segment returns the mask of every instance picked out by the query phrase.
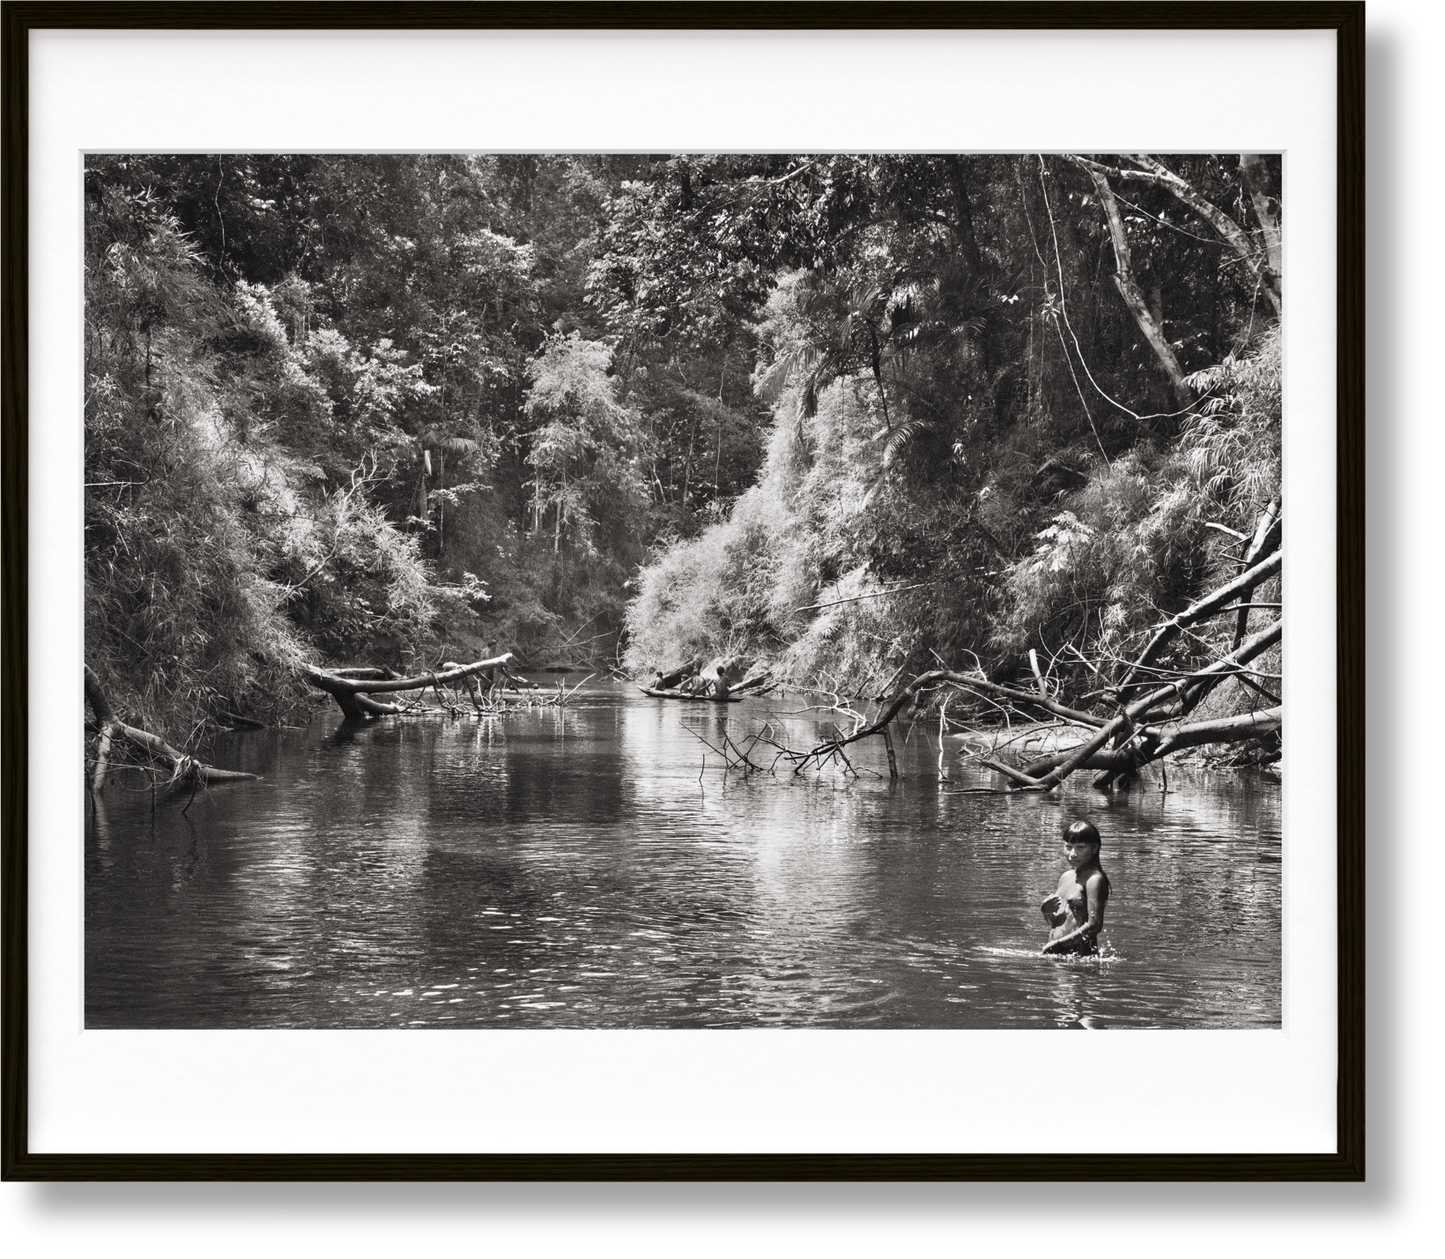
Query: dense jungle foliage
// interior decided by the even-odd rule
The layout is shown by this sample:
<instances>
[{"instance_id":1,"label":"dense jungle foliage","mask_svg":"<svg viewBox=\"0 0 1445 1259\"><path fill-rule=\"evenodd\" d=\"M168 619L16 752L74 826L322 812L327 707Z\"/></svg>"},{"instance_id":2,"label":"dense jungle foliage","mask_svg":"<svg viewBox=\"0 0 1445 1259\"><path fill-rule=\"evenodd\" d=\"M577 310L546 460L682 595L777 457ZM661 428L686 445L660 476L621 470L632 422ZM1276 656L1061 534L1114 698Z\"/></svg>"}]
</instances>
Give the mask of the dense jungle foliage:
<instances>
[{"instance_id":1,"label":"dense jungle foliage","mask_svg":"<svg viewBox=\"0 0 1445 1259\"><path fill-rule=\"evenodd\" d=\"M638 673L701 654L764 661L797 684L871 695L908 670L980 664L998 678L1026 669L1031 647L1082 691L1166 614L1228 575L1280 482L1279 159L1233 156L182 156L93 156L86 164L86 652L119 701L142 721L177 734L220 710L275 716L302 697L296 662L382 663L406 669L512 649L527 664L615 661Z\"/></svg>"}]
</instances>

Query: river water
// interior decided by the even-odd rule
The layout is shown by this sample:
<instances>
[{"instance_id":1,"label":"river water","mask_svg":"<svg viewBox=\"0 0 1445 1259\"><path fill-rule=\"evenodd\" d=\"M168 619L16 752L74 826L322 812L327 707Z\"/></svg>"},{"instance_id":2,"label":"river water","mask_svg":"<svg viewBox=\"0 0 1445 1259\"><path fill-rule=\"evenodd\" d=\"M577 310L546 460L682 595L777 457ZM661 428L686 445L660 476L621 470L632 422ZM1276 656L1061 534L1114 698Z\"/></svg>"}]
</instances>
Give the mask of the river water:
<instances>
[{"instance_id":1,"label":"river water","mask_svg":"<svg viewBox=\"0 0 1445 1259\"><path fill-rule=\"evenodd\" d=\"M791 696L716 706L648 699L629 687L590 684L564 709L535 709L494 717L392 717L355 731L323 708L307 729L225 735L209 752L213 763L263 774L261 781L216 787L191 802L152 798L119 776L86 813L86 1026L94 1028L664 1027L1121 1028L1279 1027L1281 1018L1281 828L1278 784L1248 775L1174 772L1115 799L1092 791L1080 774L1054 797L964 794L992 777L961 774L949 740L950 782L938 782L936 729L897 740L902 782L890 783L879 739L849 748L861 776L724 775L717 752L724 732L745 745L765 725L794 746L808 746L831 725ZM1038 954L1047 931L1037 907L1065 868L1059 832L1074 817L1091 817L1104 835L1103 863L1112 883L1102 958L1057 960Z\"/></svg>"}]
</instances>

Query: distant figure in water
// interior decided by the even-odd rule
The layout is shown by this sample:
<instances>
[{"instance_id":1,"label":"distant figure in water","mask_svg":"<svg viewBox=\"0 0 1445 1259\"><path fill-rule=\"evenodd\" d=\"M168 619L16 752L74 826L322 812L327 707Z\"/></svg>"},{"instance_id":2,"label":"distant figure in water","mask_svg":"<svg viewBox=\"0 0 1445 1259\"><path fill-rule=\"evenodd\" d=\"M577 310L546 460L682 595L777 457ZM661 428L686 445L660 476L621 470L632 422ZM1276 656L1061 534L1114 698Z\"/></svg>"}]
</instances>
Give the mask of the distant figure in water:
<instances>
[{"instance_id":1,"label":"distant figure in water","mask_svg":"<svg viewBox=\"0 0 1445 1259\"><path fill-rule=\"evenodd\" d=\"M1096 827L1088 821L1075 821L1064 829L1063 838L1069 869L1061 876L1056 892L1045 900L1040 908L1051 929L1048 941L1042 949L1045 954L1098 954L1098 943L1110 890L1110 883L1099 862L1101 839Z\"/></svg>"}]
</instances>

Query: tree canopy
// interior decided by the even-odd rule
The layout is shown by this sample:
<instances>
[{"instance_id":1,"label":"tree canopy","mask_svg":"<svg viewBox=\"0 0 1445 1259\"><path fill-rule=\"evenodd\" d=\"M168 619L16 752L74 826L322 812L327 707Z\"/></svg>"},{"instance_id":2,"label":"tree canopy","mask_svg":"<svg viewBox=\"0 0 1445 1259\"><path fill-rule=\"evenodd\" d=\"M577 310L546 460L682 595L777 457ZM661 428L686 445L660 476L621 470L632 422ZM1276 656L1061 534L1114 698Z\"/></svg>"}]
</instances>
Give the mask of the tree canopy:
<instances>
[{"instance_id":1,"label":"tree canopy","mask_svg":"<svg viewBox=\"0 0 1445 1259\"><path fill-rule=\"evenodd\" d=\"M870 694L902 671L980 664L996 679L1019 672L1032 649L1075 685L1123 660L1151 627L1236 571L1245 543L1279 502L1282 272L1279 157L1254 155L221 155L92 156L86 166L86 652L119 700L159 724L290 705L300 693L300 665L350 659L395 665L514 651L522 658L618 657L640 672L702 654L763 659L794 682ZM1219 645L1183 635L1165 660L1183 667Z\"/></svg>"}]
</instances>

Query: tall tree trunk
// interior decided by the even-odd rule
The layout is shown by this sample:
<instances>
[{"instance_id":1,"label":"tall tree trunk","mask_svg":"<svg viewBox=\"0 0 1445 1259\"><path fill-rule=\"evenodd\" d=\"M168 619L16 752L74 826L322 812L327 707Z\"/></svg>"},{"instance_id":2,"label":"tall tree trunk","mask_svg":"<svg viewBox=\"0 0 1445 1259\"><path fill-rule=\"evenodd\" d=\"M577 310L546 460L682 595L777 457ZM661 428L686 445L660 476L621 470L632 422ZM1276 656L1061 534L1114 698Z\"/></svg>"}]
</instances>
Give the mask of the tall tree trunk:
<instances>
[{"instance_id":1,"label":"tall tree trunk","mask_svg":"<svg viewBox=\"0 0 1445 1259\"><path fill-rule=\"evenodd\" d=\"M1278 201L1269 196L1265 188L1265 164L1260 154L1240 154L1240 174L1259 222L1266 254L1265 284L1274 301L1277 314L1280 307L1282 264L1282 236L1278 211Z\"/></svg>"},{"instance_id":2,"label":"tall tree trunk","mask_svg":"<svg viewBox=\"0 0 1445 1259\"><path fill-rule=\"evenodd\" d=\"M982 260L976 237L971 204L961 157L951 154L947 160L954 201L954 214L955 230L964 259L968 264L971 275L977 275L982 269Z\"/></svg>"},{"instance_id":3,"label":"tall tree trunk","mask_svg":"<svg viewBox=\"0 0 1445 1259\"><path fill-rule=\"evenodd\" d=\"M444 555L445 498L439 500L438 507L438 530L437 534L438 556ZM445 489L445 451L439 449L437 477L439 489Z\"/></svg>"},{"instance_id":4,"label":"tall tree trunk","mask_svg":"<svg viewBox=\"0 0 1445 1259\"><path fill-rule=\"evenodd\" d=\"M1135 154L1130 157L1141 169L1109 166L1071 153L1067 159L1093 175L1146 183L1166 188L1180 201L1211 225L1259 281L1261 288L1276 314L1280 314L1282 303L1278 270L1273 272L1243 228L1201 194L1187 181L1149 154ZM1248 188L1248 174L1242 171L1242 178Z\"/></svg>"},{"instance_id":5,"label":"tall tree trunk","mask_svg":"<svg viewBox=\"0 0 1445 1259\"><path fill-rule=\"evenodd\" d=\"M422 456L421 469L418 483L416 515L424 532L428 512L428 477L430 470L430 456L428 451L422 450Z\"/></svg>"},{"instance_id":6,"label":"tall tree trunk","mask_svg":"<svg viewBox=\"0 0 1445 1259\"><path fill-rule=\"evenodd\" d=\"M689 444L684 464L684 472L680 504L686 509L691 467L697 428L697 420L695 414L690 429Z\"/></svg>"},{"instance_id":7,"label":"tall tree trunk","mask_svg":"<svg viewBox=\"0 0 1445 1259\"><path fill-rule=\"evenodd\" d=\"M1188 407L1193 400L1180 363L1133 273L1131 252L1117 200L1105 176L1090 165L1085 168L1093 181L1108 222L1116 262L1115 285L1134 319L1170 381L1176 402L1181 408Z\"/></svg>"}]
</instances>

